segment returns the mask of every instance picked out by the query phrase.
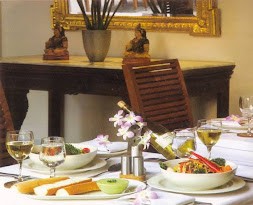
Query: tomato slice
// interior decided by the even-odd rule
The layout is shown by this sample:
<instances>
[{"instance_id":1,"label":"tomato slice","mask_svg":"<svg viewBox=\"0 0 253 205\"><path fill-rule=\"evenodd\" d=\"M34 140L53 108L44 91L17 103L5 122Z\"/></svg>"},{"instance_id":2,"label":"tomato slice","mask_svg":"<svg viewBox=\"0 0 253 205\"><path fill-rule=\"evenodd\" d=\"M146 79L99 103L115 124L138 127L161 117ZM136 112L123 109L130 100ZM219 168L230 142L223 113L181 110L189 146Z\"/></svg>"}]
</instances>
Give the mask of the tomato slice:
<instances>
[{"instance_id":1,"label":"tomato slice","mask_svg":"<svg viewBox=\"0 0 253 205\"><path fill-rule=\"evenodd\" d=\"M89 153L90 151L90 149L88 148L83 148L82 151L84 153Z\"/></svg>"}]
</instances>

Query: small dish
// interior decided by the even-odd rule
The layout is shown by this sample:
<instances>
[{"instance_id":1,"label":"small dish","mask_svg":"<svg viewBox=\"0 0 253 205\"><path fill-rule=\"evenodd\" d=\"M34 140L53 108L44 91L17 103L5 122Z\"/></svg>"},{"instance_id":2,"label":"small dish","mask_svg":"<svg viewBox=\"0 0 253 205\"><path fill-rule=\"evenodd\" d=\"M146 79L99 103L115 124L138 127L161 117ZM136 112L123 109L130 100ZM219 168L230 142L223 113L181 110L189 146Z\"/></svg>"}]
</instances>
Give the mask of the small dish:
<instances>
[{"instance_id":1,"label":"small dish","mask_svg":"<svg viewBox=\"0 0 253 205\"><path fill-rule=\"evenodd\" d=\"M106 179L101 179L97 181L97 184L101 191L107 194L120 194L124 192L127 188L129 183L129 181L125 179L115 178L104 178Z\"/></svg>"}]
</instances>

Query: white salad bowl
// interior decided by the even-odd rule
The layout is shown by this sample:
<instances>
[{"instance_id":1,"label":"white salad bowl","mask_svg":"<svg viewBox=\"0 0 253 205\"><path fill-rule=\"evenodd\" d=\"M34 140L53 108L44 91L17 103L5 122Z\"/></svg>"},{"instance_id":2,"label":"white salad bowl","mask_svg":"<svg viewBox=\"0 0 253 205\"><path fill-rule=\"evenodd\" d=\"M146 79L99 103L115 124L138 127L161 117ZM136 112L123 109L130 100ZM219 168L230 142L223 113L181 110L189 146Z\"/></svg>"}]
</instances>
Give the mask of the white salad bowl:
<instances>
[{"instance_id":1,"label":"white salad bowl","mask_svg":"<svg viewBox=\"0 0 253 205\"><path fill-rule=\"evenodd\" d=\"M166 164L168 168L167 170L161 168L161 172L165 179L167 180L181 189L188 190L207 190L215 188L223 185L230 181L234 176L237 168L237 165L231 162L226 161L226 165L230 165L232 169L233 170L225 172L217 173L198 174L184 173L180 173L173 171L173 167L174 167L179 163L184 161L188 161L190 159L174 159L176 160L171 160L164 162L165 166Z\"/></svg>"},{"instance_id":2,"label":"white salad bowl","mask_svg":"<svg viewBox=\"0 0 253 205\"><path fill-rule=\"evenodd\" d=\"M88 164L96 157L97 153L97 147L85 144L71 143L73 145L77 148L83 149L84 148L89 148L91 152L87 153L74 155L66 155L66 157L64 163L56 167L57 170L72 170L77 169L83 167ZM46 167L39 158L39 154L41 147L40 145L35 145L32 150L32 151L29 156L30 160L34 163L38 165L42 165L42 166Z\"/></svg>"}]
</instances>

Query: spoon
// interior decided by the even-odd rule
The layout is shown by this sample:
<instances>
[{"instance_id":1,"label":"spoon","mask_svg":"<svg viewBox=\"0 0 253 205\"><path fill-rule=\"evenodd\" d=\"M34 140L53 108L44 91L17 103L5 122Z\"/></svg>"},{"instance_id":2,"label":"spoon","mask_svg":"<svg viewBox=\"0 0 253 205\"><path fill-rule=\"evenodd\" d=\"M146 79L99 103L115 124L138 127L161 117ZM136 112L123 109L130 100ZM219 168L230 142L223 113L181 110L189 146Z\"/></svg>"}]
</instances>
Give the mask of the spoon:
<instances>
[{"instance_id":1,"label":"spoon","mask_svg":"<svg viewBox=\"0 0 253 205\"><path fill-rule=\"evenodd\" d=\"M104 173L109 172L113 172L120 171L121 169L121 163L115 163L117 164L113 164L108 167L108 169L100 173L94 175L91 177L96 177ZM144 160L144 161L149 162L163 162L168 160L161 158L147 158L145 159Z\"/></svg>"},{"instance_id":2,"label":"spoon","mask_svg":"<svg viewBox=\"0 0 253 205\"><path fill-rule=\"evenodd\" d=\"M108 167L108 169L97 174L93 175L92 176L92 177L96 177L104 173L111 172L116 172L121 170L121 163L115 163L117 164L113 164Z\"/></svg>"},{"instance_id":3,"label":"spoon","mask_svg":"<svg viewBox=\"0 0 253 205\"><path fill-rule=\"evenodd\" d=\"M17 183L21 182L20 181L14 180L15 181L10 181L5 183L4 186L6 188L10 188ZM37 179L34 177L28 176L24 176L23 178L22 176L22 181L26 181L32 179ZM14 176L13 175L9 176L14 178L14 179L18 179L18 176ZM4 176L4 175L1 175L0 176ZM6 176L7 176L9 175L5 175Z\"/></svg>"}]
</instances>

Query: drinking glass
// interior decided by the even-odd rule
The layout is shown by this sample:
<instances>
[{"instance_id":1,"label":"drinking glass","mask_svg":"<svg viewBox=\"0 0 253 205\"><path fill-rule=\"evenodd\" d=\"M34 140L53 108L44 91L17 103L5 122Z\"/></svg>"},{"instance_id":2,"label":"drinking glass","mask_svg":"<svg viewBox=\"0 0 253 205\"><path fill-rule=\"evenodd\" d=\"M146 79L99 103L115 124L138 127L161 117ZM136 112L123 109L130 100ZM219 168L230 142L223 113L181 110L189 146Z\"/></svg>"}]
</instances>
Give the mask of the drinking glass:
<instances>
[{"instance_id":1,"label":"drinking glass","mask_svg":"<svg viewBox=\"0 0 253 205\"><path fill-rule=\"evenodd\" d=\"M196 137L195 133L196 129L194 128L188 128L184 129L178 129L174 130L174 137L172 143L172 148L175 152L177 156L181 158L186 157L188 157L192 154L189 152L197 150L196 149Z\"/></svg>"},{"instance_id":2,"label":"drinking glass","mask_svg":"<svg viewBox=\"0 0 253 205\"><path fill-rule=\"evenodd\" d=\"M6 183L12 184L10 183L15 184L16 182L20 182L23 181L22 174L22 168L23 160L28 157L31 152L32 148L34 144L34 136L32 131L20 130L15 130L13 131L8 131L6 137L6 147L9 154L18 162L19 166L19 175L17 181L9 182Z\"/></svg>"},{"instance_id":3,"label":"drinking glass","mask_svg":"<svg viewBox=\"0 0 253 205\"><path fill-rule=\"evenodd\" d=\"M65 161L66 153L64 139L61 137L51 136L53 137L49 137L43 138L41 140L41 149L39 158L46 166L50 168L50 177L55 177L55 171L56 167L63 163Z\"/></svg>"},{"instance_id":4,"label":"drinking glass","mask_svg":"<svg viewBox=\"0 0 253 205\"><path fill-rule=\"evenodd\" d=\"M248 133L238 133L238 136L245 137L253 137L253 133L251 131L251 127L250 123L253 115L253 96L241 96L239 99L239 107L243 117L247 118L248 127L247 132Z\"/></svg>"},{"instance_id":5,"label":"drinking glass","mask_svg":"<svg viewBox=\"0 0 253 205\"><path fill-rule=\"evenodd\" d=\"M213 146L217 143L220 138L222 131L222 121L217 119L212 119L210 120L204 119L200 120L198 120L197 127L197 133L198 137L201 141L207 148L208 154L208 158L211 159L211 151Z\"/></svg>"}]
</instances>

